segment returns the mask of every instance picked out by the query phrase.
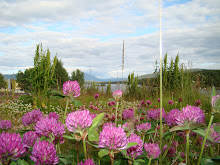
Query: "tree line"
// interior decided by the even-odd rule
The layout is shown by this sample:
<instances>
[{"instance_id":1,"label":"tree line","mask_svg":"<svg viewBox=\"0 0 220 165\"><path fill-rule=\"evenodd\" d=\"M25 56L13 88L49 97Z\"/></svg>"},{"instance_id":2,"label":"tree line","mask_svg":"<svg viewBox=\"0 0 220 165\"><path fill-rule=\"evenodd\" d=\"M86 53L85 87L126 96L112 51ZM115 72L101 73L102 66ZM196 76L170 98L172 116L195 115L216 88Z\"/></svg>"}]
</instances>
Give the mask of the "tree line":
<instances>
[{"instance_id":1,"label":"tree line","mask_svg":"<svg viewBox=\"0 0 220 165\"><path fill-rule=\"evenodd\" d=\"M174 60L172 57L168 63L168 58L166 53L163 60L162 69L162 78L163 88L166 90L175 90L187 87L192 86L199 88L205 88L214 86L216 87L220 87L220 70L216 70L198 69L191 69L189 65L187 69L187 66L183 63L179 64L180 58L179 60L179 55L178 53ZM156 68L154 73L157 73L157 77L153 78L148 78L139 80L138 83L139 84L143 85L144 84L148 86L159 87L159 81L160 77L159 72L160 72L157 60L156 63Z\"/></svg>"},{"instance_id":2,"label":"tree line","mask_svg":"<svg viewBox=\"0 0 220 165\"><path fill-rule=\"evenodd\" d=\"M25 91L28 92L34 92L35 94L42 95L42 93L40 93L49 89L53 89L58 88L58 90L63 88L62 87L63 83L69 80L77 80L81 86L84 84L84 72L83 72L78 69L72 71L71 76L69 76L67 70L63 67L63 62L57 58L57 56L54 57L53 62L51 62L50 54L50 50L48 49L44 52L42 44L38 44L35 51L34 63L34 67L26 69L24 72L20 70L17 74L17 82L20 88Z\"/></svg>"},{"instance_id":3,"label":"tree line","mask_svg":"<svg viewBox=\"0 0 220 165\"><path fill-rule=\"evenodd\" d=\"M180 64L179 60L180 62L179 54L174 58L175 59L171 58L169 63L167 54L166 53L163 59L162 70L162 87L164 92L173 94L176 93L192 91L192 90L197 89L205 88L214 86L218 88L220 88L220 70L216 70L194 69L190 69L185 66L185 64ZM128 76L127 88L129 96L130 97L145 98L150 92L152 96L156 96L158 94L160 85L160 73L159 75L160 70L158 62L156 60L156 67L155 72L157 76L153 78L138 79L138 76L135 77L133 73Z\"/></svg>"},{"instance_id":4,"label":"tree line","mask_svg":"<svg viewBox=\"0 0 220 165\"><path fill-rule=\"evenodd\" d=\"M17 82L21 90L28 92L33 92L36 94L41 95L43 91L50 89L62 89L63 83L69 80L77 80L82 87L85 82L84 73L78 69L72 71L70 77L67 72L67 71L63 66L63 62L57 58L57 55L54 58L52 63L50 57L50 49L44 50L42 44L38 44L36 47L34 61L34 67L26 69L24 72L20 70L17 74ZM186 69L185 65L179 63L179 55L178 53L174 60L172 57L169 63L166 54L163 59L162 72L163 88L166 90L174 90L184 88L190 88L193 83L195 87L202 88L213 86L220 87L220 70L203 70L193 71L189 69ZM140 90L138 89L138 85L146 86L159 87L159 75L155 78L138 79L138 76L135 78L134 73L128 75L128 89L129 93L135 93ZM0 88L5 88L7 85L2 74L0 72ZM155 73L159 73L159 68L156 60L156 66Z\"/></svg>"}]
</instances>

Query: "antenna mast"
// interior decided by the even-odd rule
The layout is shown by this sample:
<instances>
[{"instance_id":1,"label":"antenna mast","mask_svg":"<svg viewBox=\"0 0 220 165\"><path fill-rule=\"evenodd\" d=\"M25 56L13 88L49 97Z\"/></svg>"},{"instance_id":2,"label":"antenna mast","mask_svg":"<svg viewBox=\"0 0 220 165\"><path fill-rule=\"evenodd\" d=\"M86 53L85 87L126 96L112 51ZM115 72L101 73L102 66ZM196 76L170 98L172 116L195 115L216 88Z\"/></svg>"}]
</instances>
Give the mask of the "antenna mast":
<instances>
[{"instance_id":1,"label":"antenna mast","mask_svg":"<svg viewBox=\"0 0 220 165\"><path fill-rule=\"evenodd\" d=\"M123 47L122 60L122 92L123 90L123 77L124 63L124 39L123 41Z\"/></svg>"}]
</instances>

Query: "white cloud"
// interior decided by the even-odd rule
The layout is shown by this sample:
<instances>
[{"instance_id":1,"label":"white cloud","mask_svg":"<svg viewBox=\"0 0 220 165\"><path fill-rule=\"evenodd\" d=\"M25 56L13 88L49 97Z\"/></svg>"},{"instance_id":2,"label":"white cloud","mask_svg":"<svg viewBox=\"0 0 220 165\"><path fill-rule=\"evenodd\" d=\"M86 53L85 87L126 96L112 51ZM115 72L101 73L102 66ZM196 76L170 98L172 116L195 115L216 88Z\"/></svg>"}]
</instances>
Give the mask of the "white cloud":
<instances>
[{"instance_id":1,"label":"white cloud","mask_svg":"<svg viewBox=\"0 0 220 165\"><path fill-rule=\"evenodd\" d=\"M158 2L153 0L143 1L145 0L129 1L124 0L114 1L86 1L75 1L69 0L61 1L57 0L53 1L16 0L13 2L1 1L0 6L0 13L1 17L0 22L0 52L1 56L0 61L0 72L4 73L8 73L12 70L23 68L24 69L28 66L32 66L36 44L42 42L44 48L50 48L52 59L57 52L58 57L64 63L64 67L70 72L77 68L83 71L92 73L96 76L103 78L120 75L122 59L122 44L125 39L125 63L124 78L133 71L139 75L153 72L155 68L155 61L159 59L159 17ZM173 0L169 0L172 5L167 6L163 4L162 12L163 42L163 55L167 52L169 57L175 57L179 51L181 62L193 61L193 67L220 69L219 63L220 59L219 52L220 34L219 27L220 3L216 0L204 1L206 0L195 0L180 4Z\"/></svg>"}]
</instances>

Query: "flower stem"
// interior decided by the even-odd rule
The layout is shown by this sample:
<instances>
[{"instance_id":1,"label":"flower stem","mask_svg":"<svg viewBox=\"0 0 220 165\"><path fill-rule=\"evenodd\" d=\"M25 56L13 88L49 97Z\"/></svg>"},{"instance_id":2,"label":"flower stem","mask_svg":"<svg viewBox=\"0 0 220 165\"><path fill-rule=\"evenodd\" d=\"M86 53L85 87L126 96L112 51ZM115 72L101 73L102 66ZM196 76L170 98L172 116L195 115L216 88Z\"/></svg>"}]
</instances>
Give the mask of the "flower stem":
<instances>
[{"instance_id":1,"label":"flower stem","mask_svg":"<svg viewBox=\"0 0 220 165\"><path fill-rule=\"evenodd\" d=\"M87 155L86 144L85 140L83 140L83 144L84 150L85 159L87 159Z\"/></svg>"},{"instance_id":2,"label":"flower stem","mask_svg":"<svg viewBox=\"0 0 220 165\"><path fill-rule=\"evenodd\" d=\"M162 37L161 22L161 0L159 0L159 11L160 27L160 145L159 143L160 147L161 152L162 151L162 147L163 131L162 116L162 97L163 99L162 94L163 93L162 90L163 88L161 87L163 86L162 83L162 62L163 64L162 59ZM160 159L159 164L162 165L162 154L160 154Z\"/></svg>"},{"instance_id":3,"label":"flower stem","mask_svg":"<svg viewBox=\"0 0 220 165\"><path fill-rule=\"evenodd\" d=\"M114 165L114 153L111 151L109 154L110 159L111 163L111 165Z\"/></svg>"},{"instance_id":4,"label":"flower stem","mask_svg":"<svg viewBox=\"0 0 220 165\"><path fill-rule=\"evenodd\" d=\"M189 165L189 136L190 130L187 130L185 131L186 135L186 164Z\"/></svg>"},{"instance_id":5,"label":"flower stem","mask_svg":"<svg viewBox=\"0 0 220 165\"><path fill-rule=\"evenodd\" d=\"M121 101L121 109L120 113L121 117L121 126L123 124L122 119L123 118L122 115L123 111L122 113L123 101Z\"/></svg>"},{"instance_id":6,"label":"flower stem","mask_svg":"<svg viewBox=\"0 0 220 165\"><path fill-rule=\"evenodd\" d=\"M133 163L133 161L132 160L128 160L128 165L132 165Z\"/></svg>"},{"instance_id":7,"label":"flower stem","mask_svg":"<svg viewBox=\"0 0 220 165\"><path fill-rule=\"evenodd\" d=\"M151 164L152 157L151 159L150 157L148 164L149 165Z\"/></svg>"},{"instance_id":8,"label":"flower stem","mask_svg":"<svg viewBox=\"0 0 220 165\"><path fill-rule=\"evenodd\" d=\"M217 152L218 150L217 155L219 155L220 148L218 143L218 149Z\"/></svg>"},{"instance_id":9,"label":"flower stem","mask_svg":"<svg viewBox=\"0 0 220 165\"><path fill-rule=\"evenodd\" d=\"M114 158L111 158L111 165L114 165Z\"/></svg>"},{"instance_id":10,"label":"flower stem","mask_svg":"<svg viewBox=\"0 0 220 165\"><path fill-rule=\"evenodd\" d=\"M56 146L57 152L59 154L61 154L60 146L59 142Z\"/></svg>"},{"instance_id":11,"label":"flower stem","mask_svg":"<svg viewBox=\"0 0 220 165\"><path fill-rule=\"evenodd\" d=\"M65 123L65 119L67 110L68 104L68 98L67 98L65 110L62 123L64 124Z\"/></svg>"},{"instance_id":12,"label":"flower stem","mask_svg":"<svg viewBox=\"0 0 220 165\"><path fill-rule=\"evenodd\" d=\"M118 104L118 100L116 103L116 107L115 120L115 124L117 127L117 116Z\"/></svg>"},{"instance_id":13,"label":"flower stem","mask_svg":"<svg viewBox=\"0 0 220 165\"><path fill-rule=\"evenodd\" d=\"M145 140L145 134L143 134L143 144Z\"/></svg>"},{"instance_id":14,"label":"flower stem","mask_svg":"<svg viewBox=\"0 0 220 165\"><path fill-rule=\"evenodd\" d=\"M213 154L213 148L214 147L210 146L210 154L212 158L213 156L214 152Z\"/></svg>"},{"instance_id":15,"label":"flower stem","mask_svg":"<svg viewBox=\"0 0 220 165\"><path fill-rule=\"evenodd\" d=\"M172 136L172 138L170 138L167 148L165 151L163 157L162 155L162 160L160 161L164 161L163 160L166 156L168 152L172 142L176 134L176 132L174 132Z\"/></svg>"},{"instance_id":16,"label":"flower stem","mask_svg":"<svg viewBox=\"0 0 220 165\"><path fill-rule=\"evenodd\" d=\"M158 122L155 128L154 139L153 139L153 144L156 138L156 136L158 131L157 131L157 128L158 128ZM162 139L160 139L161 141L160 142L162 146ZM161 131L160 134L161 134ZM163 147L161 146L161 147ZM161 136L160 137L161 137ZM161 150L162 150L162 149Z\"/></svg>"},{"instance_id":17,"label":"flower stem","mask_svg":"<svg viewBox=\"0 0 220 165\"><path fill-rule=\"evenodd\" d=\"M77 164L79 164L79 145L78 141L76 141L77 153Z\"/></svg>"},{"instance_id":18,"label":"flower stem","mask_svg":"<svg viewBox=\"0 0 220 165\"><path fill-rule=\"evenodd\" d=\"M206 134L204 138L203 144L202 147L199 158L197 165L200 165L200 163L202 156L206 141L206 139L207 139L210 128L211 125L214 117L214 114L212 114L210 119Z\"/></svg>"},{"instance_id":19,"label":"flower stem","mask_svg":"<svg viewBox=\"0 0 220 165\"><path fill-rule=\"evenodd\" d=\"M76 164L75 163L74 156L74 150L73 153L73 160L72 165Z\"/></svg>"},{"instance_id":20,"label":"flower stem","mask_svg":"<svg viewBox=\"0 0 220 165\"><path fill-rule=\"evenodd\" d=\"M177 155L177 156L173 161L171 165L174 165L180 156L181 152L180 151Z\"/></svg>"},{"instance_id":21,"label":"flower stem","mask_svg":"<svg viewBox=\"0 0 220 165\"><path fill-rule=\"evenodd\" d=\"M169 150L170 146L170 144L169 144L166 149L163 156L162 155L162 160L160 161L164 161L163 160L166 156Z\"/></svg>"}]
</instances>

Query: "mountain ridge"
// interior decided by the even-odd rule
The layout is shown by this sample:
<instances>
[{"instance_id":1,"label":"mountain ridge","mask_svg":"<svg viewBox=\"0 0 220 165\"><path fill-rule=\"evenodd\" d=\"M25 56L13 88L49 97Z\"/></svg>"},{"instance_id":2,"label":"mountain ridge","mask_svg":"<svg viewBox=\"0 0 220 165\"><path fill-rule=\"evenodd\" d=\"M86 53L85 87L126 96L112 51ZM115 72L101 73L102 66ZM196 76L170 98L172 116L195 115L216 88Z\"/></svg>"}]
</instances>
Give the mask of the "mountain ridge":
<instances>
[{"instance_id":1,"label":"mountain ridge","mask_svg":"<svg viewBox=\"0 0 220 165\"><path fill-rule=\"evenodd\" d=\"M121 79L123 78L114 78L100 79L95 76L84 72L84 78L86 82L92 82L90 81L101 82L108 82L110 81L115 82L124 80L123 81L127 80L127 78L125 78ZM7 79L13 79L17 80L16 75L17 74L3 74L4 78Z\"/></svg>"},{"instance_id":2,"label":"mountain ridge","mask_svg":"<svg viewBox=\"0 0 220 165\"><path fill-rule=\"evenodd\" d=\"M129 80L127 78L123 78L123 80L120 76L120 78L108 78L104 79L98 78L95 76L88 73L84 72L84 78L86 82L92 82L90 81L101 82L110 82L108 81L114 82L125 81ZM153 78L157 77L159 74L159 72L156 73L146 74L139 76L138 75L138 79ZM199 72L211 70L216 70L214 69L201 69L197 68L195 69L188 69L183 71L188 72ZM3 74L4 78L7 79L12 79L12 78L16 80L16 74Z\"/></svg>"}]
</instances>

